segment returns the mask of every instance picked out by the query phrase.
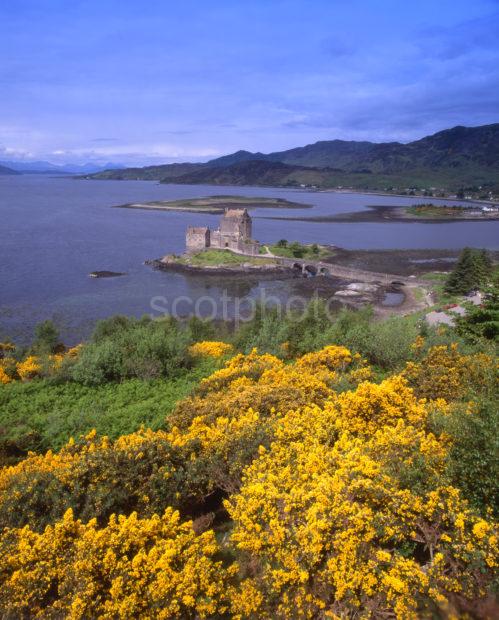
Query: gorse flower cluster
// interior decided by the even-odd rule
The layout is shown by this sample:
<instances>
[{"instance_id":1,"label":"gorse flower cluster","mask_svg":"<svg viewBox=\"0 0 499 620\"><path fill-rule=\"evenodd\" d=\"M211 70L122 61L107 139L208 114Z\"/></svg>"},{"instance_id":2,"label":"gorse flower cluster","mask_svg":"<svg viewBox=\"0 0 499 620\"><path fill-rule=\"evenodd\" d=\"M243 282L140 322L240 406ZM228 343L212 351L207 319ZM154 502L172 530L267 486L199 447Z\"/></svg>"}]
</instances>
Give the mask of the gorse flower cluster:
<instances>
[{"instance_id":1,"label":"gorse flower cluster","mask_svg":"<svg viewBox=\"0 0 499 620\"><path fill-rule=\"evenodd\" d=\"M33 355L29 355L20 361L8 355L0 358L0 383L6 384L16 380L27 381L43 376L50 376L54 374L58 371L65 360L76 360L82 345L69 349L64 353L47 354L43 356Z\"/></svg>"},{"instance_id":2,"label":"gorse flower cluster","mask_svg":"<svg viewBox=\"0 0 499 620\"><path fill-rule=\"evenodd\" d=\"M8 531L2 538L1 546L5 560L2 573L9 576L3 581L2 598L3 608L8 600L8 608L15 611L15 617L120 618L154 618L207 617L227 609L225 589L227 572L215 557L218 547L212 530L197 536L189 523L180 523L179 513L167 508L162 516L140 519L135 512L128 516L111 517L106 528L99 529L94 519L85 524L75 519L70 508L59 521L38 534L27 528Z\"/></svg>"},{"instance_id":3,"label":"gorse flower cluster","mask_svg":"<svg viewBox=\"0 0 499 620\"><path fill-rule=\"evenodd\" d=\"M200 383L192 395L178 404L169 418L167 430L142 430L113 441L92 433L55 452L32 454L17 464L0 470L0 551L5 560L0 571L0 614L6 617L131 618L396 618L491 616L496 612L492 596L499 555L497 527L490 513L472 507L453 478L448 462L456 441L440 425L464 407L468 418L478 414L467 394L489 392L494 384L495 360L484 354L463 355L450 345L427 349L418 341L416 358L400 373L379 379L363 358L340 346L328 346L287 363L270 354L237 354ZM192 355L224 358L230 351L224 343L205 341L191 347Z\"/></svg>"},{"instance_id":4,"label":"gorse flower cluster","mask_svg":"<svg viewBox=\"0 0 499 620\"><path fill-rule=\"evenodd\" d=\"M195 357L203 357L205 356L217 358L227 355L233 352L233 346L227 343L219 341L203 341L192 344L189 348L189 353Z\"/></svg>"}]
</instances>

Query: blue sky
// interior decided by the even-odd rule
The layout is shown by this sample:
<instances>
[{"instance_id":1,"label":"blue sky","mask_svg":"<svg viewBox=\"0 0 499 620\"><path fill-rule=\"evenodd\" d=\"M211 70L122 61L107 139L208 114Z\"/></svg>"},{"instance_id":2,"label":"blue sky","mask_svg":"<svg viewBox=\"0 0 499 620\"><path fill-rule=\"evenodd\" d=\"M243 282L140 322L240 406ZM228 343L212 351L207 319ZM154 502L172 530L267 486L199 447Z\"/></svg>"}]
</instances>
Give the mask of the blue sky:
<instances>
[{"instance_id":1,"label":"blue sky","mask_svg":"<svg viewBox=\"0 0 499 620\"><path fill-rule=\"evenodd\" d=\"M132 165L185 160L203 160L242 148L267 152L333 138L382 141L408 141L456 124L475 125L499 122L499 0L240 0L135 0L0 0L0 159L47 159L54 162L121 162Z\"/></svg>"}]
</instances>

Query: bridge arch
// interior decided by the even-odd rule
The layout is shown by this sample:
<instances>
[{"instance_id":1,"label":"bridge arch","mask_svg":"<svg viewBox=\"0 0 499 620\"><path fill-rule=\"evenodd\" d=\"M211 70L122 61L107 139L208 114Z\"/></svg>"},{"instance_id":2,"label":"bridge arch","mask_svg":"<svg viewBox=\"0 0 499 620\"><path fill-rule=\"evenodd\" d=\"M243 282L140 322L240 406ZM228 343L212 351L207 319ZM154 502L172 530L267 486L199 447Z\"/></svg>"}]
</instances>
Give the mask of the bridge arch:
<instances>
[{"instance_id":1,"label":"bridge arch","mask_svg":"<svg viewBox=\"0 0 499 620\"><path fill-rule=\"evenodd\" d=\"M304 264L304 265L303 269L305 274L309 273L308 274L313 276L317 275L318 271L317 267L315 265L311 264Z\"/></svg>"}]
</instances>

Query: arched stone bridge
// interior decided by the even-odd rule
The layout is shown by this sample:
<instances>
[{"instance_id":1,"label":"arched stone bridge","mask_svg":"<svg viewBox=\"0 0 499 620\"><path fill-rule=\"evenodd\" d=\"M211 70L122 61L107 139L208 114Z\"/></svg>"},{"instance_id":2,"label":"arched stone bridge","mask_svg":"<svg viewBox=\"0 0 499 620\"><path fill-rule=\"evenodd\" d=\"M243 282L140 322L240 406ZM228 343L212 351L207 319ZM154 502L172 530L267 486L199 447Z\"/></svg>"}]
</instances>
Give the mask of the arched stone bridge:
<instances>
[{"instance_id":1,"label":"arched stone bridge","mask_svg":"<svg viewBox=\"0 0 499 620\"><path fill-rule=\"evenodd\" d=\"M394 274L376 272L347 267L323 261L313 261L301 259L293 259L274 256L275 259L281 264L290 266L297 270L301 270L302 274L313 276L327 275L352 280L358 280L364 282L375 282L385 284L398 283L405 284L426 284L423 280L412 277L406 277Z\"/></svg>"},{"instance_id":2,"label":"arched stone bridge","mask_svg":"<svg viewBox=\"0 0 499 620\"><path fill-rule=\"evenodd\" d=\"M250 255L253 259L258 258L264 260L271 257L280 264L289 266L297 270L301 270L302 274L313 276L328 275L349 280L354 280L364 282L380 283L385 285L394 284L429 286L431 283L420 278L403 276L395 274L376 272L347 267L323 261L314 261L296 258L281 257L271 253L267 247L267 253L259 256ZM237 254L246 255L246 253L240 251L230 250Z\"/></svg>"}]
</instances>

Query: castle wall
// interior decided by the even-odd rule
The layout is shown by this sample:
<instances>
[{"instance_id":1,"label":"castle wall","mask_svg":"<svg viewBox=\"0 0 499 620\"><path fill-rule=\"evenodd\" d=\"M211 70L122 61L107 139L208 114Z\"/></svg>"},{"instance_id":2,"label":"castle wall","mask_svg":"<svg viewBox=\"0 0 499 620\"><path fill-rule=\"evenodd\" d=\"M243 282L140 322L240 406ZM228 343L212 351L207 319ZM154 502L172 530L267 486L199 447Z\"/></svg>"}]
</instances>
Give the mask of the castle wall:
<instances>
[{"instance_id":1,"label":"castle wall","mask_svg":"<svg viewBox=\"0 0 499 620\"><path fill-rule=\"evenodd\" d=\"M222 242L222 239L221 234L219 229L218 229L211 232L210 245L215 248L221 248L225 247Z\"/></svg>"},{"instance_id":2,"label":"castle wall","mask_svg":"<svg viewBox=\"0 0 499 620\"><path fill-rule=\"evenodd\" d=\"M210 247L210 228L204 228L188 227L186 235L186 248L187 252L193 253Z\"/></svg>"},{"instance_id":3,"label":"castle wall","mask_svg":"<svg viewBox=\"0 0 499 620\"><path fill-rule=\"evenodd\" d=\"M222 236L236 236L241 237L244 239L251 239L252 231L252 225L251 218L245 210L241 215L237 216L231 215L228 210L221 219L220 226L220 232Z\"/></svg>"}]
</instances>

